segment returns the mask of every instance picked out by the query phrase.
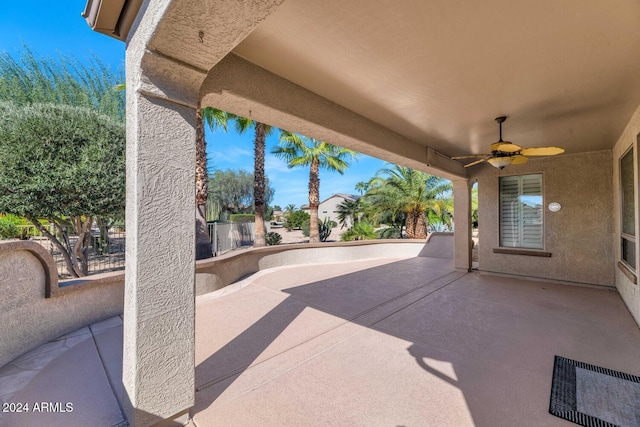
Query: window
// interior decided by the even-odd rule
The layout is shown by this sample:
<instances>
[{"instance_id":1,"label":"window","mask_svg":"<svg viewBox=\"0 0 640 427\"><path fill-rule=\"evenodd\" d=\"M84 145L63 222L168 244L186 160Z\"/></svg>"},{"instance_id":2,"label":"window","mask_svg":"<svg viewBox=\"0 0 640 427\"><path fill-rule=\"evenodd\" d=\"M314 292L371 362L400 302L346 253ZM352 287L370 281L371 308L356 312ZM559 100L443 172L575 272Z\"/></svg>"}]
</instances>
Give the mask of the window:
<instances>
[{"instance_id":1,"label":"window","mask_svg":"<svg viewBox=\"0 0 640 427\"><path fill-rule=\"evenodd\" d=\"M620 160L620 184L621 206L621 260L629 267L635 271L636 267L635 234L635 217L634 184L635 180L634 173L633 147L624 154Z\"/></svg>"},{"instance_id":2,"label":"window","mask_svg":"<svg viewBox=\"0 0 640 427\"><path fill-rule=\"evenodd\" d=\"M543 206L542 183L542 174L532 174L528 175L500 177L500 246L509 247L543 249Z\"/></svg>"}]
</instances>

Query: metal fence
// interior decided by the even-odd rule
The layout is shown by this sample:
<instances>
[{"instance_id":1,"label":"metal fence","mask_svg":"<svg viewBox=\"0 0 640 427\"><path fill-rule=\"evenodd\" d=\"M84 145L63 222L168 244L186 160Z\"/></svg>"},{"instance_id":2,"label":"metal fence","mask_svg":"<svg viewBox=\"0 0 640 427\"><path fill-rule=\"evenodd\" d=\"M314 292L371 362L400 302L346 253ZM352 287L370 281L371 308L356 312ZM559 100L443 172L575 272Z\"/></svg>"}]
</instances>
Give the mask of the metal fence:
<instances>
[{"instance_id":1,"label":"metal fence","mask_svg":"<svg viewBox=\"0 0 640 427\"><path fill-rule=\"evenodd\" d=\"M255 223L227 223L217 222L208 224L213 255L217 256L234 249L244 246L249 246L253 245L255 233Z\"/></svg>"},{"instance_id":2,"label":"metal fence","mask_svg":"<svg viewBox=\"0 0 640 427\"><path fill-rule=\"evenodd\" d=\"M93 226L91 234L91 240L88 255L88 263L89 275L125 269L125 243L126 233L123 227ZM255 233L255 223L230 223L219 222L208 224L213 255L217 256L240 247L253 245ZM33 225L19 225L22 235L42 245L52 256L56 263L59 278L64 279L70 278L63 255L56 246ZM73 246L77 242L78 236L68 235L69 244ZM53 227L49 232L54 232Z\"/></svg>"},{"instance_id":3,"label":"metal fence","mask_svg":"<svg viewBox=\"0 0 640 427\"><path fill-rule=\"evenodd\" d=\"M97 225L92 228L90 239L90 244L88 254L88 271L90 275L95 274L125 269L125 240L126 234L124 228L120 227L109 227L102 225ZM64 257L57 247L47 238L43 236L33 225L19 226L22 227L33 227L24 232L33 237L30 238L44 247L52 256L56 263L59 278L66 279L71 277L68 273ZM68 238L71 248L77 242L78 236L73 235L69 235Z\"/></svg>"}]
</instances>

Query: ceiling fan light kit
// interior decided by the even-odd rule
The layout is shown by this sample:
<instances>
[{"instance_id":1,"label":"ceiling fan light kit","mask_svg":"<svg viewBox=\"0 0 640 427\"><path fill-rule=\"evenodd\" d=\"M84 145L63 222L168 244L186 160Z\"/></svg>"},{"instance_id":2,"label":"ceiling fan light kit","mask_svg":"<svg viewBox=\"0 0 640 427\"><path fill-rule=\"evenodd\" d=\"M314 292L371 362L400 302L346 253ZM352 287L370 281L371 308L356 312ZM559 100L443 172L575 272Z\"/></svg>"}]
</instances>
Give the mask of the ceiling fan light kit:
<instances>
[{"instance_id":1,"label":"ceiling fan light kit","mask_svg":"<svg viewBox=\"0 0 640 427\"><path fill-rule=\"evenodd\" d=\"M489 164L499 169L502 169L512 163L512 157L494 157L487 160Z\"/></svg>"},{"instance_id":2,"label":"ceiling fan light kit","mask_svg":"<svg viewBox=\"0 0 640 427\"><path fill-rule=\"evenodd\" d=\"M499 141L490 145L491 154L483 154L468 156L451 157L455 160L460 159L481 158L465 165L465 167L470 167L486 161L493 166L501 170L505 167L511 164L516 165L527 163L529 156L551 156L560 154L564 152L563 148L550 146L544 147L540 147L524 148L518 145L508 141L503 141L502 136L502 124L507 118L505 115L494 119L499 125Z\"/></svg>"}]
</instances>

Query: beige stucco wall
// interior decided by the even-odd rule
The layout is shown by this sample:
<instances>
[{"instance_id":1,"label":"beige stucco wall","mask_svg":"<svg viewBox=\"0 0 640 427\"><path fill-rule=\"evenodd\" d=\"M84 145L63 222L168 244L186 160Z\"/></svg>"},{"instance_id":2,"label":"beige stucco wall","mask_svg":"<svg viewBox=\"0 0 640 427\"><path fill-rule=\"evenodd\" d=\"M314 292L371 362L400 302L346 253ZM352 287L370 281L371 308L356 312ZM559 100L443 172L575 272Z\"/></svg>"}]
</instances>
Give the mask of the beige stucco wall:
<instances>
[{"instance_id":1,"label":"beige stucco wall","mask_svg":"<svg viewBox=\"0 0 640 427\"><path fill-rule=\"evenodd\" d=\"M501 171L489 165L483 165L473 170L473 179L478 179L479 193L479 270L483 271L614 287L614 249L611 239L613 232L612 154L610 150L566 155L544 158L531 158L527 164L507 167ZM544 251L552 253L550 258L508 254L495 254L492 249L499 247L499 176L517 175L531 173L543 173L544 217ZM558 213L550 212L547 207L552 202L560 203L562 208Z\"/></svg>"},{"instance_id":2,"label":"beige stucco wall","mask_svg":"<svg viewBox=\"0 0 640 427\"><path fill-rule=\"evenodd\" d=\"M614 147L612 155L612 163L613 171L612 182L614 198L613 215L614 224L613 239L613 243L615 257L614 261L615 265L621 257L620 242L620 209L619 196L620 192L619 173L619 162L620 158L630 147L634 146L634 165L636 181L635 201L636 229L636 236L638 235L639 227L639 219L640 213L638 193L639 188L640 176L638 169L638 149L637 137L640 133L640 106L634 114ZM633 284L616 265L615 270L615 284L621 296L637 323L640 324L640 294L637 284ZM640 243L636 238L636 265L640 265L638 257L639 253L638 248Z\"/></svg>"},{"instance_id":3,"label":"beige stucco wall","mask_svg":"<svg viewBox=\"0 0 640 427\"><path fill-rule=\"evenodd\" d=\"M87 325L122 313L123 299L123 273L112 274L107 277L95 277L86 281L68 281L59 283L63 292L52 292L55 296L51 298L45 298L46 277L45 264L30 251L29 246L40 246L35 242L0 243L0 321L2 332L0 342L0 367L27 351L47 341ZM49 257L49 264L55 267L53 259ZM55 288L59 284L55 281Z\"/></svg>"},{"instance_id":4,"label":"beige stucco wall","mask_svg":"<svg viewBox=\"0 0 640 427\"><path fill-rule=\"evenodd\" d=\"M338 205L344 202L345 198L338 196L333 196L320 203L318 210L318 217L321 222L327 217L331 220L339 224L338 215L336 212Z\"/></svg>"},{"instance_id":5,"label":"beige stucco wall","mask_svg":"<svg viewBox=\"0 0 640 427\"><path fill-rule=\"evenodd\" d=\"M0 343L0 367L26 352L47 341L95 322L123 313L124 275L123 271L90 276L85 278L51 283L53 297L45 298L47 276L45 272L48 267L55 269L54 261L45 251L40 259L33 253L40 247L36 242L0 242L0 309L0 324L4 325ZM289 265L347 261L383 257L404 258L422 256L452 258L453 233L434 233L429 240L394 240L282 245L250 249L196 262L196 294L201 295L224 287L263 269Z\"/></svg>"},{"instance_id":6,"label":"beige stucco wall","mask_svg":"<svg viewBox=\"0 0 640 427\"><path fill-rule=\"evenodd\" d=\"M452 258L453 233L436 233L440 235L431 241L399 239L367 241L283 245L253 248L240 252L234 252L218 257L196 262L196 295L200 295L220 289L249 275L264 269L290 265L348 261L372 258L406 258L420 256Z\"/></svg>"}]
</instances>

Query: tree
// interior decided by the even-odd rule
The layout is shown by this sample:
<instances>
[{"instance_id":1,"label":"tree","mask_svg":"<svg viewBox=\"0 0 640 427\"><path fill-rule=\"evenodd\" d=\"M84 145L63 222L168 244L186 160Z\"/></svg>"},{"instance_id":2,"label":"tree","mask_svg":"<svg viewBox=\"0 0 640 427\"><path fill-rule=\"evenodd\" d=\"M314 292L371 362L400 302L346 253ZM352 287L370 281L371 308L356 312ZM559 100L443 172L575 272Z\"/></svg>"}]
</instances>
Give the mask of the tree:
<instances>
[{"instance_id":1,"label":"tree","mask_svg":"<svg viewBox=\"0 0 640 427\"><path fill-rule=\"evenodd\" d=\"M443 210L441 201L451 194L451 183L447 180L402 166L394 165L393 167L380 169L375 178L370 181L369 188L365 197L369 202L375 212L378 219L384 216L395 221L401 212L406 230L407 238L423 239L427 237L427 218L428 212L434 212L434 215L444 218Z\"/></svg>"},{"instance_id":2,"label":"tree","mask_svg":"<svg viewBox=\"0 0 640 427\"><path fill-rule=\"evenodd\" d=\"M368 190L368 183L366 182L360 181L362 182L358 182L355 186L355 188L359 193L361 195Z\"/></svg>"},{"instance_id":3,"label":"tree","mask_svg":"<svg viewBox=\"0 0 640 427\"><path fill-rule=\"evenodd\" d=\"M83 107L48 104L37 104L20 106L4 102L0 104L0 206L0 212L14 214L26 218L48 237L63 255L68 273L75 278L88 274L87 254L90 241L91 227L96 216L123 217L125 201L125 129L123 124L107 116ZM46 219L54 225L56 232L52 233L37 220ZM78 238L74 243L68 238L70 228Z\"/></svg>"},{"instance_id":4,"label":"tree","mask_svg":"<svg viewBox=\"0 0 640 427\"><path fill-rule=\"evenodd\" d=\"M37 57L26 45L21 56L16 59L6 52L0 53L0 101L8 101L18 105L27 105L35 103L47 103L80 106L99 112L124 123L126 105L124 93L115 91L112 88L124 79L123 71L114 72L107 67L95 56L84 65L78 59L61 55L56 59Z\"/></svg>"},{"instance_id":5,"label":"tree","mask_svg":"<svg viewBox=\"0 0 640 427\"><path fill-rule=\"evenodd\" d=\"M266 245L265 236L265 226L264 222L265 216L265 206L267 203L265 200L265 188L266 184L265 177L265 153L266 137L271 133L273 128L271 126L243 117L236 117L235 122L237 131L242 134L252 127L254 128L254 186L254 196L255 214L256 216L254 246L258 247Z\"/></svg>"},{"instance_id":6,"label":"tree","mask_svg":"<svg viewBox=\"0 0 640 427\"><path fill-rule=\"evenodd\" d=\"M226 133L228 126L228 122L233 116L223 111L209 107L201 108L200 106L196 111L196 179L195 183L196 187L196 260L203 259L212 257L211 242L208 230L207 221L207 214L208 182L209 184L206 150L206 142L204 128L205 122L213 132L217 129L223 129Z\"/></svg>"},{"instance_id":7,"label":"tree","mask_svg":"<svg viewBox=\"0 0 640 427\"><path fill-rule=\"evenodd\" d=\"M285 228L289 231L295 228L301 228L305 223L310 221L310 215L304 211L300 210L296 210L287 216L285 223Z\"/></svg>"},{"instance_id":8,"label":"tree","mask_svg":"<svg viewBox=\"0 0 640 427\"><path fill-rule=\"evenodd\" d=\"M231 214L250 213L253 209L253 189L254 177L252 173L242 170L232 170L228 169L223 171L219 170L215 171L209 181L208 207L208 211L217 213L216 217L209 217L208 220L221 219L227 219ZM265 178L266 183L265 188L265 200L267 204L270 201L275 191L269 184L268 179Z\"/></svg>"},{"instance_id":9,"label":"tree","mask_svg":"<svg viewBox=\"0 0 640 427\"><path fill-rule=\"evenodd\" d=\"M277 157L286 160L289 168L310 166L309 191L310 223L310 243L319 243L318 224L318 211L320 188L319 170L321 168L343 174L349 165L349 161L356 158L357 153L348 149L332 145L328 143L289 132L283 131L280 136L280 145L272 151Z\"/></svg>"},{"instance_id":10,"label":"tree","mask_svg":"<svg viewBox=\"0 0 640 427\"><path fill-rule=\"evenodd\" d=\"M360 215L362 211L360 204L360 199L348 200L350 199L344 199L341 203L336 206L337 218L341 225L341 229L345 227L349 228L357 223Z\"/></svg>"}]
</instances>

